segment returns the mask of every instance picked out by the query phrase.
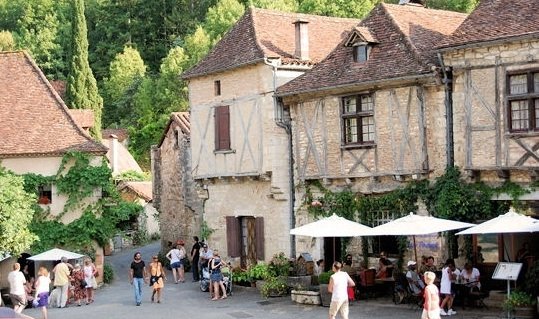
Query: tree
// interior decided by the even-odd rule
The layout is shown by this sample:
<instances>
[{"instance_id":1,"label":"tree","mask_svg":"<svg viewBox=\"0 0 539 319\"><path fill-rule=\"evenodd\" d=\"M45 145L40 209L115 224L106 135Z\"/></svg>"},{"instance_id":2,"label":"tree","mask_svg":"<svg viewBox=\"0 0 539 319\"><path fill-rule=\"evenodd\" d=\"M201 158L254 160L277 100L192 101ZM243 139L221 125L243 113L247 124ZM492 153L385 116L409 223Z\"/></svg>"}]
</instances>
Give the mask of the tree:
<instances>
[{"instance_id":1,"label":"tree","mask_svg":"<svg viewBox=\"0 0 539 319\"><path fill-rule=\"evenodd\" d=\"M88 46L86 20L84 14L84 0L73 0L73 20L72 22L73 32L71 40L70 65L69 74L67 80L67 86L66 95L67 103L71 108L86 109L91 109L94 114L94 125L90 130L91 134L97 139L101 139L101 118L103 105L103 101L98 92L97 84L89 65L88 58Z\"/></svg>"},{"instance_id":2,"label":"tree","mask_svg":"<svg viewBox=\"0 0 539 319\"><path fill-rule=\"evenodd\" d=\"M31 233L28 227L32 220L33 214L33 210L32 206L36 204L36 198L34 194L26 193L24 189L24 179L11 173L0 167L0 252L8 252L15 256L28 249L37 238L34 234Z\"/></svg>"},{"instance_id":3,"label":"tree","mask_svg":"<svg viewBox=\"0 0 539 319\"><path fill-rule=\"evenodd\" d=\"M103 120L105 128L113 124L119 125L122 118L129 118L131 113L133 113L133 107L131 102L133 93L133 86L138 87L137 83L145 76L146 71L146 67L138 51L131 47L126 46L123 52L117 55L110 65L109 77L104 80L104 98L105 104Z\"/></svg>"},{"instance_id":4,"label":"tree","mask_svg":"<svg viewBox=\"0 0 539 319\"><path fill-rule=\"evenodd\" d=\"M379 1L377 0L359 0L355 1L337 0L302 0L299 9L300 12L318 15L355 18L362 18L366 16Z\"/></svg>"},{"instance_id":5,"label":"tree","mask_svg":"<svg viewBox=\"0 0 539 319\"><path fill-rule=\"evenodd\" d=\"M0 51L12 51L15 47L15 42L11 32L7 31L0 31Z\"/></svg>"},{"instance_id":6,"label":"tree","mask_svg":"<svg viewBox=\"0 0 539 319\"><path fill-rule=\"evenodd\" d=\"M247 2L247 6L253 6L259 8L269 9L287 12L297 12L299 6L296 0L250 0Z\"/></svg>"}]
</instances>

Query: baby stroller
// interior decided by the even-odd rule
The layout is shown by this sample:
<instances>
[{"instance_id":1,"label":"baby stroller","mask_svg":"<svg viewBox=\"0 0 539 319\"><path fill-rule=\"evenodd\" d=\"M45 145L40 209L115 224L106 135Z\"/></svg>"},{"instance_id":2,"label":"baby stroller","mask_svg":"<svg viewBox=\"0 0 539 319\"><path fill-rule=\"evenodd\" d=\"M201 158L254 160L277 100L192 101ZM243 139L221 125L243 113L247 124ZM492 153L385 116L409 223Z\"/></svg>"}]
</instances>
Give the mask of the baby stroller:
<instances>
[{"instance_id":1,"label":"baby stroller","mask_svg":"<svg viewBox=\"0 0 539 319\"><path fill-rule=\"evenodd\" d=\"M206 292L210 291L209 290L210 280L210 275L208 266L204 266L206 267L202 267L202 277L200 281L200 287L201 291Z\"/></svg>"}]
</instances>

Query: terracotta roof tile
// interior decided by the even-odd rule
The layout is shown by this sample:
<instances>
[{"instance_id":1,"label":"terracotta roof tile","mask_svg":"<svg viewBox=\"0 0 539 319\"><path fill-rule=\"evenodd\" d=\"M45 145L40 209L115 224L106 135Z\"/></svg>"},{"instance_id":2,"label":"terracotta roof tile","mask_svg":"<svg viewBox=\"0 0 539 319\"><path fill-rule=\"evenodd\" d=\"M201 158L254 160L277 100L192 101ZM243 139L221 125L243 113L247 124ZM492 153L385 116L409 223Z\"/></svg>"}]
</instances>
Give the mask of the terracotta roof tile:
<instances>
[{"instance_id":1,"label":"terracotta roof tile","mask_svg":"<svg viewBox=\"0 0 539 319\"><path fill-rule=\"evenodd\" d=\"M106 154L107 148L95 141L78 126L70 115L66 106L40 70L29 56L24 52L0 52L0 124L0 157L37 156L54 156L61 155L69 151L89 152L102 155Z\"/></svg>"},{"instance_id":2,"label":"terracotta roof tile","mask_svg":"<svg viewBox=\"0 0 539 319\"><path fill-rule=\"evenodd\" d=\"M125 181L127 182L123 182L118 186L119 190L129 189L131 190L147 202L151 201L153 197L152 188L152 182L146 181Z\"/></svg>"},{"instance_id":3,"label":"terracotta roof tile","mask_svg":"<svg viewBox=\"0 0 539 319\"><path fill-rule=\"evenodd\" d=\"M326 89L334 87L344 87L364 82L368 83L397 78L412 77L430 74L432 65L436 63L436 55L433 47L445 37L451 34L465 18L464 14L447 11L429 9L415 5L394 5L382 3L376 6L366 18L356 28L363 36L372 38L374 42L368 60L364 62L353 62L353 47L343 45L346 41L342 41L328 57L308 72L278 88L277 94L283 96Z\"/></svg>"},{"instance_id":4,"label":"terracotta roof tile","mask_svg":"<svg viewBox=\"0 0 539 319\"><path fill-rule=\"evenodd\" d=\"M123 142L125 140L129 137L128 130L124 128L110 128L106 129L102 129L102 137L104 138L108 138L112 135L116 136L119 142Z\"/></svg>"},{"instance_id":5,"label":"terracotta roof tile","mask_svg":"<svg viewBox=\"0 0 539 319\"><path fill-rule=\"evenodd\" d=\"M92 110L88 109L69 109L68 111L77 124L84 129L90 128L94 126L94 114Z\"/></svg>"},{"instance_id":6,"label":"terracotta roof tile","mask_svg":"<svg viewBox=\"0 0 539 319\"><path fill-rule=\"evenodd\" d=\"M194 67L183 74L184 79L223 71L244 65L255 63L269 57L280 58L284 64L292 64L311 65L320 61L345 37L350 29L361 20L355 19L338 18L294 13L288 13L264 9L250 8L238 21L206 57ZM295 48L295 27L293 23L299 20L306 21L309 35L309 54L310 60L303 61L294 56Z\"/></svg>"},{"instance_id":7,"label":"terracotta roof tile","mask_svg":"<svg viewBox=\"0 0 539 319\"><path fill-rule=\"evenodd\" d=\"M482 0L478 6L452 35L440 43L438 47L443 48L473 45L478 43L494 41L517 37L537 37L539 34L539 0Z\"/></svg>"}]
</instances>

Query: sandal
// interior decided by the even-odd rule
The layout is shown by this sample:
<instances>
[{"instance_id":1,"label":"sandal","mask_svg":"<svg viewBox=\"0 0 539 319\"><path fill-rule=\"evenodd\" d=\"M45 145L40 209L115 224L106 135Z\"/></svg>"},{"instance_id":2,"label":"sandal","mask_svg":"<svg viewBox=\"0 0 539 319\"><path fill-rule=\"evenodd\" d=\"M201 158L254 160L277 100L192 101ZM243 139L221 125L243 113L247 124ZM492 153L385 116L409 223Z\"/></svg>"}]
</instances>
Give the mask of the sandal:
<instances>
[{"instance_id":1,"label":"sandal","mask_svg":"<svg viewBox=\"0 0 539 319\"><path fill-rule=\"evenodd\" d=\"M214 298L210 299L213 301L220 300L218 298Z\"/></svg>"},{"instance_id":2,"label":"sandal","mask_svg":"<svg viewBox=\"0 0 539 319\"><path fill-rule=\"evenodd\" d=\"M226 299L228 297L225 295L220 298L221 299Z\"/></svg>"}]
</instances>

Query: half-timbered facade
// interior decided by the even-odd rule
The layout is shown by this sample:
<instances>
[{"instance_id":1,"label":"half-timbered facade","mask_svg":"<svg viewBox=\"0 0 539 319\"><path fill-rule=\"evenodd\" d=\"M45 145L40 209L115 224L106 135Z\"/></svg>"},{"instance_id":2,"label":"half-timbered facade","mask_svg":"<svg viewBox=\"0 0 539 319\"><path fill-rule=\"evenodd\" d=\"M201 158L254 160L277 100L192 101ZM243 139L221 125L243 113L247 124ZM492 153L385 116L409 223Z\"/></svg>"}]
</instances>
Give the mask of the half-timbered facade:
<instances>
[{"instance_id":1,"label":"half-timbered facade","mask_svg":"<svg viewBox=\"0 0 539 319\"><path fill-rule=\"evenodd\" d=\"M447 142L454 145L454 163L463 169L471 181L480 181L496 186L509 181L527 187L537 180L539 167L539 2L523 0L482 0L479 5L453 34L439 45L443 61L452 77L453 141ZM513 260L517 249L525 242L531 243L532 255L537 256L539 247L535 244L539 238L537 234L518 234L511 238L511 244L501 245L500 256L493 254L494 258L484 261L494 263L502 259ZM520 197L529 214L539 217L539 192L533 191ZM508 195L501 195L494 199L505 200L512 200ZM477 239L479 246L484 238L479 235Z\"/></svg>"},{"instance_id":2,"label":"half-timbered facade","mask_svg":"<svg viewBox=\"0 0 539 319\"><path fill-rule=\"evenodd\" d=\"M290 193L291 188L288 127L280 121L282 115L276 111L273 95L276 87L298 76L320 61L346 36L347 32L359 20L333 18L250 8L236 24L201 62L182 76L189 81L189 92L191 127L192 172L195 179L206 192L203 219L213 232L209 239L211 247L219 249L244 264L258 260L266 260L278 252L291 253L289 230L292 222L293 210Z\"/></svg>"},{"instance_id":3,"label":"half-timbered facade","mask_svg":"<svg viewBox=\"0 0 539 319\"><path fill-rule=\"evenodd\" d=\"M296 184L300 185L312 181L321 181L325 187L333 190L348 189L365 195L386 192L402 187L402 183L414 179L422 179L442 175L446 166L445 133L444 87L441 83L436 53L433 47L456 29L466 16L460 13L428 9L416 4L394 5L381 3L377 6L338 46L326 60L314 67L311 71L280 87L277 92L285 108L290 110L292 120ZM299 251L312 251L311 239L297 238ZM310 217L301 209L296 213L298 225L306 223ZM296 198L300 204L305 195L304 188L297 188ZM380 223L392 218L390 212L381 212Z\"/></svg>"}]
</instances>

